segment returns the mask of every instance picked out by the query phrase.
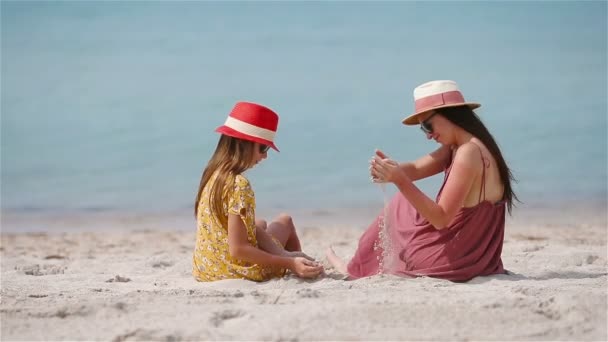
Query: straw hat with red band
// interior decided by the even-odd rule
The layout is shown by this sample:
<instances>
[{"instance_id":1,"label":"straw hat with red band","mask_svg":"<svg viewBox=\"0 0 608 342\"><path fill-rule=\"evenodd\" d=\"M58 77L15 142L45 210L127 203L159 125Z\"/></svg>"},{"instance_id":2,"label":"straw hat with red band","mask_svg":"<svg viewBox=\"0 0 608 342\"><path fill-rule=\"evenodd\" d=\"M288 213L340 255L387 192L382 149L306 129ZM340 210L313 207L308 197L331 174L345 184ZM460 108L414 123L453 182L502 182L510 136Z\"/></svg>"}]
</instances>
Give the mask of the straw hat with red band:
<instances>
[{"instance_id":1,"label":"straw hat with red band","mask_svg":"<svg viewBox=\"0 0 608 342\"><path fill-rule=\"evenodd\" d=\"M402 122L406 125L415 125L419 124L419 116L435 109L450 107L467 106L473 109L479 108L481 105L478 103L466 102L456 83L456 82L448 80L439 80L425 83L419 86L414 89L415 113L406 118Z\"/></svg>"},{"instance_id":2,"label":"straw hat with red band","mask_svg":"<svg viewBox=\"0 0 608 342\"><path fill-rule=\"evenodd\" d=\"M277 130L279 118L275 112L268 108L258 104L247 102L237 102L223 125L217 128L215 131L222 134L241 139L259 143L272 147L274 150L279 151L274 142L274 138Z\"/></svg>"}]
</instances>

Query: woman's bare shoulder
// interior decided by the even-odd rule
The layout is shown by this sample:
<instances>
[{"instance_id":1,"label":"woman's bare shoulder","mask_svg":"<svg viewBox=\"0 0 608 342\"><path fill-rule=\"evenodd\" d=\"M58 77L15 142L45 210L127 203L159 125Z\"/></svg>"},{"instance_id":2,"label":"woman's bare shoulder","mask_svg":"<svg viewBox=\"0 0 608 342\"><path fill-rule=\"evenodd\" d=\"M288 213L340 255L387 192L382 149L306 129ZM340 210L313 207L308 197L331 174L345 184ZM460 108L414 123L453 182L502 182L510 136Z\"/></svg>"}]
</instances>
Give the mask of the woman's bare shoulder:
<instances>
[{"instance_id":1,"label":"woman's bare shoulder","mask_svg":"<svg viewBox=\"0 0 608 342\"><path fill-rule=\"evenodd\" d=\"M481 151L479 146L473 142L468 142L456 148L454 158L454 163L457 164L466 165L470 167L476 167L481 166L482 161L481 157L482 157Z\"/></svg>"}]
</instances>

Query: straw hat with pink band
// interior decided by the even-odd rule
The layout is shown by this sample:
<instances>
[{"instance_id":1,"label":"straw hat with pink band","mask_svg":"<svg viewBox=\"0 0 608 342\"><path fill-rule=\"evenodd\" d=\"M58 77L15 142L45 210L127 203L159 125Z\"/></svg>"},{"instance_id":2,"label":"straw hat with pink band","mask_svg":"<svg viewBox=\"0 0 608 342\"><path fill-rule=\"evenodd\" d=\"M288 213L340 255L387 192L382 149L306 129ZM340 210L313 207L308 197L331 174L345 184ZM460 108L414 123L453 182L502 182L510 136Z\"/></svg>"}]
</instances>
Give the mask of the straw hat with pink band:
<instances>
[{"instance_id":1,"label":"straw hat with pink band","mask_svg":"<svg viewBox=\"0 0 608 342\"><path fill-rule=\"evenodd\" d=\"M275 112L268 108L258 104L247 102L237 102L223 125L214 130L219 133L233 137L258 143L272 147L274 150L279 151L274 142L275 137L278 125L279 117Z\"/></svg>"},{"instance_id":2,"label":"straw hat with pink band","mask_svg":"<svg viewBox=\"0 0 608 342\"><path fill-rule=\"evenodd\" d=\"M415 125L419 124L419 116L435 109L450 107L465 106L475 109L481 106L479 103L466 102L456 83L450 80L438 80L425 83L419 86L414 89L415 113L401 121L406 125Z\"/></svg>"}]
</instances>

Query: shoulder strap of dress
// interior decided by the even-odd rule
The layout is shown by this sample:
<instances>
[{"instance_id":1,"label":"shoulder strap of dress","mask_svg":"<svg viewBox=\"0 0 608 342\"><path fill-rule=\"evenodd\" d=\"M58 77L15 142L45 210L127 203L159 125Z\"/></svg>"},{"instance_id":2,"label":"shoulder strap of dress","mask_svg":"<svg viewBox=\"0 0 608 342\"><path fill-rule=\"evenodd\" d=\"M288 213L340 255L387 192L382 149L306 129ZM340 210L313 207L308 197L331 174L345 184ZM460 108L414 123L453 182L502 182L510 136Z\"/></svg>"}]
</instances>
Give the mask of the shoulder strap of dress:
<instances>
[{"instance_id":1,"label":"shoulder strap of dress","mask_svg":"<svg viewBox=\"0 0 608 342\"><path fill-rule=\"evenodd\" d=\"M478 148L479 150L482 163L482 176L478 202L481 203L482 201L482 193L484 202L486 198L485 191L485 178L486 160L483 155L481 148L479 145L475 144Z\"/></svg>"}]
</instances>

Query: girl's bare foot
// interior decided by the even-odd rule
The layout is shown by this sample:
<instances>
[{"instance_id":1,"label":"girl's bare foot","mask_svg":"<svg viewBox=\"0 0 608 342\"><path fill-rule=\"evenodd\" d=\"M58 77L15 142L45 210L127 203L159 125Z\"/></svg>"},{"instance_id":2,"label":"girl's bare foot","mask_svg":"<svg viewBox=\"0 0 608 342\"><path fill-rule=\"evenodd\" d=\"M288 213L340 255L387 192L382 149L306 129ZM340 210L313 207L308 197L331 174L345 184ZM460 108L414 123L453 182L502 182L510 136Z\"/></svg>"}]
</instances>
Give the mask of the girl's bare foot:
<instances>
[{"instance_id":1,"label":"girl's bare foot","mask_svg":"<svg viewBox=\"0 0 608 342\"><path fill-rule=\"evenodd\" d=\"M348 276L347 266L343 260L337 256L332 247L330 245L326 251L326 257L329 262L336 271L344 275L344 276Z\"/></svg>"}]
</instances>

